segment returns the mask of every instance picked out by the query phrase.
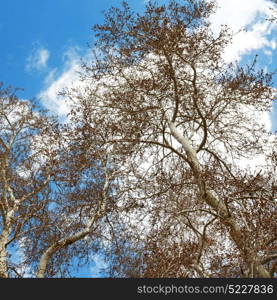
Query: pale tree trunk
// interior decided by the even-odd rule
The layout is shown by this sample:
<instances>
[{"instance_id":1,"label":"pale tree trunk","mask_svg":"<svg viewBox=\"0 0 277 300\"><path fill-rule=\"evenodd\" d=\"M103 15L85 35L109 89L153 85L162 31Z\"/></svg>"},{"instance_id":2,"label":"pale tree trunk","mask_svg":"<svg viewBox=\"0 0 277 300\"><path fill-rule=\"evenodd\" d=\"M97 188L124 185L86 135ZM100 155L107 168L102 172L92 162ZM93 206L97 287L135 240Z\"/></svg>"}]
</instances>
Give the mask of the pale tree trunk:
<instances>
[{"instance_id":1,"label":"pale tree trunk","mask_svg":"<svg viewBox=\"0 0 277 300\"><path fill-rule=\"evenodd\" d=\"M39 265L36 277L39 278L44 278L45 276L46 269L50 259L56 252L65 247L70 245L86 236L90 233L90 227L87 227L86 229L74 235L67 238L62 239L59 241L50 246L43 254L39 263ZM93 224L94 220L93 220L91 225Z\"/></svg>"},{"instance_id":2,"label":"pale tree trunk","mask_svg":"<svg viewBox=\"0 0 277 300\"><path fill-rule=\"evenodd\" d=\"M201 199L217 212L220 217L221 222L230 229L230 236L237 246L243 257L244 257L249 269L254 270L258 277L266 278L270 276L269 272L264 268L262 264L258 259L256 254L252 252L252 250L247 247L245 243L246 238L240 228L235 219L229 214L228 209L223 201L220 200L209 188L204 180L201 175L202 171L200 163L197 157L196 151L192 148L187 138L182 135L178 130L174 122L172 122L167 116L167 119L171 133L176 140L181 144L186 153L188 162L193 172L197 182L197 184L201 194Z\"/></svg>"},{"instance_id":3,"label":"pale tree trunk","mask_svg":"<svg viewBox=\"0 0 277 300\"><path fill-rule=\"evenodd\" d=\"M9 207L8 198L8 194L10 194L10 198L14 201L13 193L8 184L6 172L8 165L8 157L9 149L0 138L1 145L6 149L6 153L2 154L1 161L1 180L3 184L3 192L0 209L1 209L1 213L3 228L0 237L0 278L8 278L8 264L7 260L8 256L7 250L6 248L8 243L12 218L14 214L14 210Z\"/></svg>"},{"instance_id":4,"label":"pale tree trunk","mask_svg":"<svg viewBox=\"0 0 277 300\"><path fill-rule=\"evenodd\" d=\"M55 253L61 249L66 247L76 242L77 241L82 239L91 233L91 229L95 222L101 218L105 214L107 205L107 199L108 193L109 181L113 175L109 176L106 167L105 172L106 178L102 193L103 197L102 201L99 206L98 209L88 222L84 230L80 231L73 235L59 240L48 247L41 257L39 264L38 269L36 276L38 278L44 278L46 272L47 266L50 260Z\"/></svg>"},{"instance_id":5,"label":"pale tree trunk","mask_svg":"<svg viewBox=\"0 0 277 300\"><path fill-rule=\"evenodd\" d=\"M37 188L33 191L18 199L14 196L14 192L8 182L7 176L8 162L8 154L10 150L3 142L0 138L1 145L5 145L6 153L2 157L0 166L1 168L1 179L3 183L3 196L1 200L0 206L0 210L2 218L3 227L2 232L0 235L0 277L8 278L8 260L7 262L8 254L7 247L12 229L14 217L20 206L25 200L40 192L50 181L50 175L47 175L47 179L43 183L42 185Z\"/></svg>"},{"instance_id":6,"label":"pale tree trunk","mask_svg":"<svg viewBox=\"0 0 277 300\"><path fill-rule=\"evenodd\" d=\"M14 195L13 197L13 192L8 186L8 191L12 200L14 205L12 208L8 209L8 212L4 215L3 211L2 213L3 217L3 228L2 232L0 236L0 277L8 278L8 270L7 259L8 257L7 246L9 242L9 238L11 233L12 225L12 221L17 210L18 209L19 201L15 200Z\"/></svg>"},{"instance_id":7,"label":"pale tree trunk","mask_svg":"<svg viewBox=\"0 0 277 300\"><path fill-rule=\"evenodd\" d=\"M8 234L7 230L3 230L2 235L1 233L0 244L0 278L7 278L8 276L7 256L7 252L6 247L8 240Z\"/></svg>"},{"instance_id":8,"label":"pale tree trunk","mask_svg":"<svg viewBox=\"0 0 277 300\"><path fill-rule=\"evenodd\" d=\"M7 246L9 242L9 237L11 232L12 224L12 220L16 211L17 203L15 200L15 207L9 210L6 214L4 218L4 223L2 232L0 236L0 278L2 277L7 278L8 276L8 268L7 259L8 257ZM9 189L10 190L11 198L13 198L13 192Z\"/></svg>"}]
</instances>

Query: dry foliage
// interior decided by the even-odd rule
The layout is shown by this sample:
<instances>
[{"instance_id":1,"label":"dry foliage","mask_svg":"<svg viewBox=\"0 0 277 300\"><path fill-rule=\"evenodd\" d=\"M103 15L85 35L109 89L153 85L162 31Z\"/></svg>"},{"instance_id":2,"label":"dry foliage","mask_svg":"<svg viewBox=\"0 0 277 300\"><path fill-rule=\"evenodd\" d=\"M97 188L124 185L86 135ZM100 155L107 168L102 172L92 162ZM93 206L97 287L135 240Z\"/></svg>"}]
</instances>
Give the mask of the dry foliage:
<instances>
[{"instance_id":1,"label":"dry foliage","mask_svg":"<svg viewBox=\"0 0 277 300\"><path fill-rule=\"evenodd\" d=\"M41 277L70 276L69 271L73 256L86 263L91 252L102 248L109 263L109 276L126 277L274 277L277 270L276 210L277 192L277 175L276 136L268 131L260 120L269 112L276 96L272 84L272 74L257 69L255 56L252 63L243 67L235 63L226 64L222 57L226 46L233 41L228 27L222 27L217 36L212 31L208 19L217 5L212 1L198 1L187 0L180 2L170 1L168 5L148 4L142 16L134 13L124 1L121 8L112 8L106 13L104 24L95 26L96 42L93 46L94 60L84 65L81 77L84 84L79 88L68 88L63 94L72 105L68 125L60 125L44 112L32 108L30 102L21 102L10 89L1 89L0 155L1 167L0 276L21 276L20 270L26 265L34 276ZM24 249L24 261L18 267L8 259L8 244L16 243Z\"/></svg>"}]
</instances>

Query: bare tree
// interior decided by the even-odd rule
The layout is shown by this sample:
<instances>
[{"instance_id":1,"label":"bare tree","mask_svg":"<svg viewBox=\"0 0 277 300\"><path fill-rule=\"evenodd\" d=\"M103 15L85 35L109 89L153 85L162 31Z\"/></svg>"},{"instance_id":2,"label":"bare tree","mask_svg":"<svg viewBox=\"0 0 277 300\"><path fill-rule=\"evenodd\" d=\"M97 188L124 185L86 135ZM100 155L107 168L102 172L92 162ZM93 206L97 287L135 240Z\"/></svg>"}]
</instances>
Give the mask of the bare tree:
<instances>
[{"instance_id":1,"label":"bare tree","mask_svg":"<svg viewBox=\"0 0 277 300\"><path fill-rule=\"evenodd\" d=\"M99 149L98 141L88 143L85 130L76 122L71 125L59 125L55 119L47 115L46 111L40 110L35 102L20 100L16 95L17 90L1 86L0 93L0 156L1 168L0 191L1 232L0 239L0 277L20 277L29 276L41 278L45 277L66 277L71 276L69 270L74 256L79 258L78 264L87 263L91 253L95 253L104 239L104 233L109 214L117 208L113 196L116 171L110 163L108 155Z\"/></svg>"},{"instance_id":2,"label":"bare tree","mask_svg":"<svg viewBox=\"0 0 277 300\"><path fill-rule=\"evenodd\" d=\"M120 217L126 228L118 232L118 243L114 244L113 273L118 276L187 277L239 276L256 277L272 277L276 269L276 152L276 139L259 120L269 112L275 96L272 86L272 75L256 68L256 57L251 64L242 67L235 63L226 64L222 58L225 48L233 39L228 27L222 27L218 35L212 32L208 18L216 8L213 1L196 1L186 0L181 4L171 0L167 6L149 3L143 16L133 13L126 2L120 8L112 8L105 14L105 24L95 26L97 40L94 53L95 59L89 64L84 65L83 81L88 83L86 89L69 89L66 93L73 103L73 112L83 118L83 125L91 136L101 139L101 149L111 153L111 161L122 171L118 186L118 196L121 202L139 203L144 206L136 213L124 214ZM254 158L259 159L260 166L254 162ZM128 239L127 245L119 242Z\"/></svg>"},{"instance_id":3,"label":"bare tree","mask_svg":"<svg viewBox=\"0 0 277 300\"><path fill-rule=\"evenodd\" d=\"M56 129L55 121L48 118L41 112L35 110L31 102L27 101L20 101L11 87L5 88L1 84L0 89L0 152L1 174L0 187L1 199L0 203L1 213L1 221L0 226L1 230L0 241L0 277L8 277L15 269L13 265L8 259L8 246L16 241L18 241L35 228L40 227L44 228L43 213L47 207L48 203L47 192L51 179L52 173L55 169L54 162L58 145L55 141L57 141L59 134Z\"/></svg>"}]
</instances>

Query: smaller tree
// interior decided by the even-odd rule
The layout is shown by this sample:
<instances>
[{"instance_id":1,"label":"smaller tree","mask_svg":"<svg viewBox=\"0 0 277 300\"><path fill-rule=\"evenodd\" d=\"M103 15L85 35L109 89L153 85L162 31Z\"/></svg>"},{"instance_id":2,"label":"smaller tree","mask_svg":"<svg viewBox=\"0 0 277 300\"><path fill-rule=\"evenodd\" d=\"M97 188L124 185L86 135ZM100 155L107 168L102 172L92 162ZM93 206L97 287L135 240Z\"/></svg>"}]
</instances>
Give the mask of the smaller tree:
<instances>
[{"instance_id":1,"label":"smaller tree","mask_svg":"<svg viewBox=\"0 0 277 300\"><path fill-rule=\"evenodd\" d=\"M44 221L44 213L47 209L49 201L47 196L51 179L56 168L55 160L57 155L60 134L58 130L58 126L55 120L46 116L45 111L37 109L34 102L30 101L21 101L16 95L17 90L10 87L4 88L2 84L0 86L0 162L1 166L0 183L0 209L1 213L0 228L1 232L0 239L0 277L5 277L12 276L14 270L17 275L16 267L9 259L8 251L9 247L16 244L20 246L20 241L34 230L38 228L46 230L46 225Z\"/></svg>"},{"instance_id":2,"label":"smaller tree","mask_svg":"<svg viewBox=\"0 0 277 300\"><path fill-rule=\"evenodd\" d=\"M33 242L31 254L35 250L40 257L40 261L38 266L37 277L46 277L58 276L65 277L73 257L78 258L78 265L88 262L92 253L97 251L105 238L104 233L108 216L116 209L113 198L112 191L116 172L109 165L109 160L107 155L103 156L98 152L96 145L86 146L78 141L78 134L74 135L72 131L67 128L66 134L68 138L68 142L66 147L59 160L59 170L56 177L54 190L51 199L53 206L50 212L48 223L53 225L44 237L40 241L39 247L36 247L36 243Z\"/></svg>"},{"instance_id":3,"label":"smaller tree","mask_svg":"<svg viewBox=\"0 0 277 300\"><path fill-rule=\"evenodd\" d=\"M78 116L71 114L71 124L61 125L53 117L49 117L46 111L39 108L34 101L22 101L16 95L17 89L0 85L0 160L1 165L0 184L0 277L23 277L26 271L31 277L64 277L71 276L69 270L73 263L73 257L78 258L78 265L86 264L90 257L109 236L105 236L109 216L115 211L126 207L118 207L114 196L116 187L115 182L118 172L111 163L108 153L101 149L99 141L88 135L89 131L78 120Z\"/></svg>"}]
</instances>

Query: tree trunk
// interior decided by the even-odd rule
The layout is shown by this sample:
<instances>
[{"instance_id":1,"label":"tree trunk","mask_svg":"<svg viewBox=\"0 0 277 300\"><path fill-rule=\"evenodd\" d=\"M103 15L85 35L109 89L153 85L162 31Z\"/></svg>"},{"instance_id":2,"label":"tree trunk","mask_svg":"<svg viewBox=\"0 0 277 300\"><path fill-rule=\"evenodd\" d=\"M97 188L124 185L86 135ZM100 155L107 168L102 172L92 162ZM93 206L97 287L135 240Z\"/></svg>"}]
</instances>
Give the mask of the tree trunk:
<instances>
[{"instance_id":1,"label":"tree trunk","mask_svg":"<svg viewBox=\"0 0 277 300\"><path fill-rule=\"evenodd\" d=\"M6 245L8 241L8 231L5 229L4 229L1 236L0 241L0 278L8 278L8 273L7 258L7 254Z\"/></svg>"},{"instance_id":2,"label":"tree trunk","mask_svg":"<svg viewBox=\"0 0 277 300\"><path fill-rule=\"evenodd\" d=\"M37 274L36 278L44 278L47 266L48 263L52 256L58 251L64 247L68 246L73 243L83 238L90 233L90 228L93 223L94 219L93 217L93 220L89 224L84 230L79 232L74 235L60 240L49 247L47 249L43 254L40 261L38 268Z\"/></svg>"},{"instance_id":3,"label":"tree trunk","mask_svg":"<svg viewBox=\"0 0 277 300\"><path fill-rule=\"evenodd\" d=\"M268 271L262 266L261 262L257 260L257 256L245 245L246 238L241 230L239 226L229 213L227 208L225 204L212 193L204 180L201 175L201 166L197 157L196 151L192 148L187 138L182 135L178 130L173 122L168 119L169 127L171 132L174 137L183 147L186 153L190 167L191 167L197 182L197 184L201 194L201 199L204 201L217 212L220 217L221 222L226 226L230 227L230 235L233 241L234 241L245 260L246 264L247 264L249 269L253 269L257 277L267 278L271 276Z\"/></svg>"}]
</instances>

